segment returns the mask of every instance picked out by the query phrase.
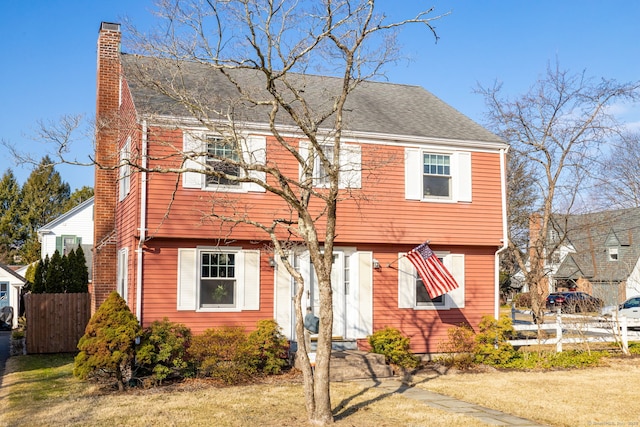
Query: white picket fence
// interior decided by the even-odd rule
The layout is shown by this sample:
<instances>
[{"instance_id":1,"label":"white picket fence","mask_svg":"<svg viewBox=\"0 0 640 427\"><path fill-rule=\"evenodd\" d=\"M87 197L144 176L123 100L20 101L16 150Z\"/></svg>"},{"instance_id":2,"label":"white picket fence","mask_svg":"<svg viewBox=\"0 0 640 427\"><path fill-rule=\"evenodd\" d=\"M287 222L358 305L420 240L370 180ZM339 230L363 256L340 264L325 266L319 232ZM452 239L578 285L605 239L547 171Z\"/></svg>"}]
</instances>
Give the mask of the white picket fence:
<instances>
[{"instance_id":1,"label":"white picket fence","mask_svg":"<svg viewBox=\"0 0 640 427\"><path fill-rule=\"evenodd\" d=\"M635 319L629 319L622 317L615 319L574 315L556 315L556 323L530 324L515 324L515 313L527 313L522 311L512 310L513 327L517 331L555 331L555 336L544 338L533 338L512 340L508 341L514 346L543 345L556 345L556 352L562 352L563 343L608 342L616 342L621 344L624 353L628 353L628 345L630 333L629 326L636 327L640 326ZM632 332L632 338L640 338L638 332Z\"/></svg>"}]
</instances>

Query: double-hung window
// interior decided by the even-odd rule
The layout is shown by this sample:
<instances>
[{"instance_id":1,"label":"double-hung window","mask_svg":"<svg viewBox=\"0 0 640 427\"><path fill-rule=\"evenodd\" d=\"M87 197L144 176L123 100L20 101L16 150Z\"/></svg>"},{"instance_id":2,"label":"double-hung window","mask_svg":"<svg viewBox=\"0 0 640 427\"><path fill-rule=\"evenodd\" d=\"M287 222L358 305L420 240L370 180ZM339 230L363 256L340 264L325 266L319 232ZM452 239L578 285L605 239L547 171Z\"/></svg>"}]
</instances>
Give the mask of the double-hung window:
<instances>
[{"instance_id":1,"label":"double-hung window","mask_svg":"<svg viewBox=\"0 0 640 427\"><path fill-rule=\"evenodd\" d=\"M200 281L199 285L200 303L201 308L235 307L236 303L236 253L202 251L200 254Z\"/></svg>"},{"instance_id":2,"label":"double-hung window","mask_svg":"<svg viewBox=\"0 0 640 427\"><path fill-rule=\"evenodd\" d=\"M130 190L130 178L131 172L130 159L131 139L132 138L128 137L119 154L119 201L122 201L129 194Z\"/></svg>"},{"instance_id":3,"label":"double-hung window","mask_svg":"<svg viewBox=\"0 0 640 427\"><path fill-rule=\"evenodd\" d=\"M398 308L410 308L416 310L447 310L455 308L463 308L465 304L465 260L463 254L457 254L439 253L438 257L454 278L459 287L443 295L438 296L434 298L430 298L422 280L413 265L405 255L406 254L400 252L398 260Z\"/></svg>"},{"instance_id":4,"label":"double-hung window","mask_svg":"<svg viewBox=\"0 0 640 427\"><path fill-rule=\"evenodd\" d=\"M260 250L226 247L222 248L210 247L178 249L178 287L177 302L178 310L184 310L208 312L227 312L251 310L258 310L260 301Z\"/></svg>"},{"instance_id":5,"label":"double-hung window","mask_svg":"<svg viewBox=\"0 0 640 427\"><path fill-rule=\"evenodd\" d=\"M472 202L472 194L471 153L462 151L440 152L433 150L417 148L405 148L405 199L410 200L417 200L435 202Z\"/></svg>"},{"instance_id":6,"label":"double-hung window","mask_svg":"<svg viewBox=\"0 0 640 427\"><path fill-rule=\"evenodd\" d=\"M206 164L210 170L218 173L222 173L227 176L222 176L206 175L206 187L225 186L239 186L240 184L236 179L241 177L241 170L238 163L240 159L238 152L238 147L231 141L226 141L219 137L207 137L207 155Z\"/></svg>"},{"instance_id":7,"label":"double-hung window","mask_svg":"<svg viewBox=\"0 0 640 427\"><path fill-rule=\"evenodd\" d=\"M450 199L452 194L451 189L451 183L452 179L451 174L451 156L443 154L423 153L423 195L426 199L430 197L439 198Z\"/></svg>"}]
</instances>

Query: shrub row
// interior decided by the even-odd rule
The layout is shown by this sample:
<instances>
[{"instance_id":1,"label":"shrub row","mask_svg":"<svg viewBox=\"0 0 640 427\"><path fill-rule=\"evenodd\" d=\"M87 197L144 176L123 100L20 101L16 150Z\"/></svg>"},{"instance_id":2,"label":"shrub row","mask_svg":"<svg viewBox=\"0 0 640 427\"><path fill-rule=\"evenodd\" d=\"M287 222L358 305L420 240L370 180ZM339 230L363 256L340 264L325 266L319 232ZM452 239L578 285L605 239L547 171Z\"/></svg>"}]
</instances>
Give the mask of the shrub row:
<instances>
[{"instance_id":1,"label":"shrub row","mask_svg":"<svg viewBox=\"0 0 640 427\"><path fill-rule=\"evenodd\" d=\"M237 383L258 375L280 374L287 365L288 343L274 320L260 320L255 331L248 334L241 327L227 327L207 329L202 335L193 335L188 327L170 321L166 318L160 321L154 321L149 327L142 329L122 298L114 291L90 319L85 332L78 345L80 352L75 358L74 375L81 379L107 377L116 379L119 389L124 389L125 377L132 377L132 382L138 380L148 384L158 384L169 378L202 377L214 378L228 384Z\"/></svg>"}]
</instances>

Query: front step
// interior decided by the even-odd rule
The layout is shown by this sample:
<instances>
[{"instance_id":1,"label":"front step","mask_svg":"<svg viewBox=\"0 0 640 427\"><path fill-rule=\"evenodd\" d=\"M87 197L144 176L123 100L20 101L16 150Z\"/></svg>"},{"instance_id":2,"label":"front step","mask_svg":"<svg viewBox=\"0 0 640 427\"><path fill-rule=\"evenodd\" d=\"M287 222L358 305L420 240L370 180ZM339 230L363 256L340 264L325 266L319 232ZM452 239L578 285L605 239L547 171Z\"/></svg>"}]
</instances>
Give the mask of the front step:
<instances>
[{"instance_id":1,"label":"front step","mask_svg":"<svg viewBox=\"0 0 640 427\"><path fill-rule=\"evenodd\" d=\"M330 380L335 382L359 379L370 379L392 377L393 372L390 366L386 364L384 355L354 350L340 350L338 351L332 351L330 363ZM309 353L312 363L315 361L315 353ZM295 357L295 362L297 365L298 361Z\"/></svg>"}]
</instances>

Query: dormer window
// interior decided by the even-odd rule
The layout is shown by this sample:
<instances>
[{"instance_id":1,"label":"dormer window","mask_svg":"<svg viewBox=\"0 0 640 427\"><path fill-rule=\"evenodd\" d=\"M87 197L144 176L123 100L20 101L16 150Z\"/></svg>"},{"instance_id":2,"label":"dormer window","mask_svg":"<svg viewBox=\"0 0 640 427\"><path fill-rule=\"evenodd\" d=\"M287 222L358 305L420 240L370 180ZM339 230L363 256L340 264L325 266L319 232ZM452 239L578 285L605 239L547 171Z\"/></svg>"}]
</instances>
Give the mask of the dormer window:
<instances>
[{"instance_id":1,"label":"dormer window","mask_svg":"<svg viewBox=\"0 0 640 427\"><path fill-rule=\"evenodd\" d=\"M608 260L611 261L618 261L619 257L618 259L619 252L618 254L618 247L612 247L608 248Z\"/></svg>"}]
</instances>

